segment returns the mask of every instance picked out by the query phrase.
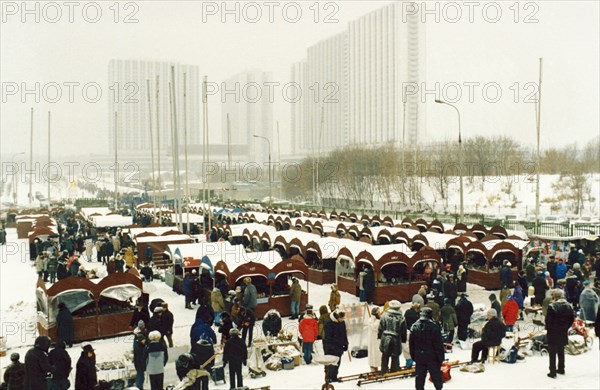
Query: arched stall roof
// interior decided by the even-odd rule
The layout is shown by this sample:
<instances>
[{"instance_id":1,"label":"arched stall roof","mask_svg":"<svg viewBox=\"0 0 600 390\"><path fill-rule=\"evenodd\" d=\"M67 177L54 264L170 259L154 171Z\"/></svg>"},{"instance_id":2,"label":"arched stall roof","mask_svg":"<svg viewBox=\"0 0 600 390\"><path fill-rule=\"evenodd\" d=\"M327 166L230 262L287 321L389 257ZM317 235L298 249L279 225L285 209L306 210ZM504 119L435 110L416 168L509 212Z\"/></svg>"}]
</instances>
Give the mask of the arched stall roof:
<instances>
[{"instance_id":1,"label":"arched stall roof","mask_svg":"<svg viewBox=\"0 0 600 390\"><path fill-rule=\"evenodd\" d=\"M416 265L422 262L429 262L433 261L439 265L441 265L441 257L437 251L430 247L422 247L419 251L415 252L413 256L410 259L410 272L413 273Z\"/></svg>"},{"instance_id":2,"label":"arched stall roof","mask_svg":"<svg viewBox=\"0 0 600 390\"><path fill-rule=\"evenodd\" d=\"M192 268L201 267L203 263L212 273L215 263L226 257L240 257L244 249L239 245L233 245L226 241L220 242L210 242L179 244L168 244L164 253L173 261L173 264L179 264L184 268Z\"/></svg>"},{"instance_id":3,"label":"arched stall roof","mask_svg":"<svg viewBox=\"0 0 600 390\"><path fill-rule=\"evenodd\" d=\"M427 239L427 245L437 250L445 250L447 242L457 237L456 235L452 234L441 233L429 232L425 232L420 235ZM414 242L414 237L413 240Z\"/></svg>"},{"instance_id":4,"label":"arched stall roof","mask_svg":"<svg viewBox=\"0 0 600 390\"><path fill-rule=\"evenodd\" d=\"M41 239L47 236L57 234L56 230L49 227L40 227L42 228L38 228L33 231L29 233L29 242L31 243L36 239L34 238L39 238Z\"/></svg>"},{"instance_id":5,"label":"arched stall roof","mask_svg":"<svg viewBox=\"0 0 600 390\"><path fill-rule=\"evenodd\" d=\"M355 225L353 225L348 228L347 234L351 235L354 239L359 239L360 237L360 232L359 228Z\"/></svg>"},{"instance_id":6,"label":"arched stall roof","mask_svg":"<svg viewBox=\"0 0 600 390\"><path fill-rule=\"evenodd\" d=\"M481 242L479 241L474 241L468 245L467 248L466 253L472 252L476 252L480 254L487 260L489 260L489 256L487 247Z\"/></svg>"},{"instance_id":7,"label":"arched stall roof","mask_svg":"<svg viewBox=\"0 0 600 390\"><path fill-rule=\"evenodd\" d=\"M345 240L345 241L340 248L337 255L337 259L344 258L350 261L354 266L357 255L364 250L368 250L374 247L368 243L358 242L350 240Z\"/></svg>"},{"instance_id":8,"label":"arched stall roof","mask_svg":"<svg viewBox=\"0 0 600 390\"><path fill-rule=\"evenodd\" d=\"M408 256L405 254L411 252L409 247L404 244L395 244L397 245L376 246L363 250L356 255L355 262L357 264L364 262L371 265L375 272L379 272L382 266L382 262L389 262L400 259L408 265Z\"/></svg>"},{"instance_id":9,"label":"arched stall roof","mask_svg":"<svg viewBox=\"0 0 600 390\"><path fill-rule=\"evenodd\" d=\"M476 240L473 238L462 235L463 236L455 236L451 239L446 242L446 250L453 249L454 249L458 250L464 254L466 253L467 246L472 242Z\"/></svg>"},{"instance_id":10,"label":"arched stall roof","mask_svg":"<svg viewBox=\"0 0 600 390\"><path fill-rule=\"evenodd\" d=\"M394 226L394 222L392 218L389 216L385 216L383 219L381 224L388 227L392 227Z\"/></svg>"},{"instance_id":11,"label":"arched stall roof","mask_svg":"<svg viewBox=\"0 0 600 390\"><path fill-rule=\"evenodd\" d=\"M268 279L271 271L276 265L282 261L281 255L276 251L267 251L263 252L243 252L238 256L227 256L217 262L214 268L215 273L219 273L225 276L230 284L233 285L242 278L246 276L263 276Z\"/></svg>"},{"instance_id":12,"label":"arched stall roof","mask_svg":"<svg viewBox=\"0 0 600 390\"><path fill-rule=\"evenodd\" d=\"M135 228L123 229L123 233L128 233L131 239L135 239L139 235L146 233L152 233L148 235L159 236L167 232L172 231L176 231L178 235L182 233L177 230L175 226L161 226L159 227L149 227Z\"/></svg>"},{"instance_id":13,"label":"arched stall roof","mask_svg":"<svg viewBox=\"0 0 600 390\"><path fill-rule=\"evenodd\" d=\"M339 217L336 211L335 210L331 212L329 216L329 220L339 220Z\"/></svg>"},{"instance_id":14,"label":"arched stall roof","mask_svg":"<svg viewBox=\"0 0 600 390\"><path fill-rule=\"evenodd\" d=\"M228 225L227 229L230 231L230 237L240 237L245 235L244 233L247 229L247 235L250 240L250 232L256 231L260 231L261 233L267 231L275 231L275 227L257 223L244 223L242 224Z\"/></svg>"},{"instance_id":15,"label":"arched stall roof","mask_svg":"<svg viewBox=\"0 0 600 390\"><path fill-rule=\"evenodd\" d=\"M458 234L470 232L471 231L466 225L462 223L455 224L452 230L456 233Z\"/></svg>"},{"instance_id":16,"label":"arched stall roof","mask_svg":"<svg viewBox=\"0 0 600 390\"><path fill-rule=\"evenodd\" d=\"M425 232L429 227L429 224L422 218L418 218L414 223L414 224L421 232Z\"/></svg>"},{"instance_id":17,"label":"arched stall roof","mask_svg":"<svg viewBox=\"0 0 600 390\"><path fill-rule=\"evenodd\" d=\"M443 233L445 230L445 228L443 224L438 220L434 220L429 224L428 228L436 230L439 233Z\"/></svg>"},{"instance_id":18,"label":"arched stall roof","mask_svg":"<svg viewBox=\"0 0 600 390\"><path fill-rule=\"evenodd\" d=\"M418 243L422 245L427 246L429 245L429 241L427 237L423 234L418 234L411 238L411 244L413 244Z\"/></svg>"},{"instance_id":19,"label":"arched stall roof","mask_svg":"<svg viewBox=\"0 0 600 390\"><path fill-rule=\"evenodd\" d=\"M342 239L329 237L320 237L314 239L306 244L306 252L310 251L316 253L317 257L321 260L330 259L336 259L341 248L346 245L350 245L356 242L355 241L346 239Z\"/></svg>"},{"instance_id":20,"label":"arched stall roof","mask_svg":"<svg viewBox=\"0 0 600 390\"><path fill-rule=\"evenodd\" d=\"M406 228L408 227L415 226L415 224L410 217L406 217L402 219L400 223L401 226Z\"/></svg>"},{"instance_id":21,"label":"arched stall roof","mask_svg":"<svg viewBox=\"0 0 600 390\"><path fill-rule=\"evenodd\" d=\"M501 226L496 225L491 228L489 232L490 234L495 236L500 239L506 239L508 236L508 234L505 228Z\"/></svg>"},{"instance_id":22,"label":"arched stall roof","mask_svg":"<svg viewBox=\"0 0 600 390\"><path fill-rule=\"evenodd\" d=\"M544 240L537 238L531 240L531 241L527 243L523 250L525 255L529 255L532 252L541 252L545 254L549 253L548 252L548 243Z\"/></svg>"}]
</instances>

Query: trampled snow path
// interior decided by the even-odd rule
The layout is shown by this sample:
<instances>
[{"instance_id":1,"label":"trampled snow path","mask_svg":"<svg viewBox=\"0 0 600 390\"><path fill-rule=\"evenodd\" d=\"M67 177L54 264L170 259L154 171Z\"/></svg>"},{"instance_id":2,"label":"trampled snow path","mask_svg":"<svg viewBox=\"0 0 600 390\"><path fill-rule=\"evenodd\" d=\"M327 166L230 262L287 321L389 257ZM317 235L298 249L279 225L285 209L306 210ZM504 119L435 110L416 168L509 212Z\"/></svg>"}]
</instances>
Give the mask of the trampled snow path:
<instances>
[{"instance_id":1,"label":"trampled snow path","mask_svg":"<svg viewBox=\"0 0 600 390\"><path fill-rule=\"evenodd\" d=\"M463 373L456 369L452 369L452 380L444 385L446 389L600 389L600 353L598 347L600 343L596 338L592 350L578 356L566 356L566 376L560 376L555 380L546 377L548 362L547 357L531 356L513 365L505 364L486 365L486 372L479 374ZM0 248L0 328L9 348L7 356L0 358L0 366L2 373L9 361L10 352L19 352L23 358L27 349L31 347L36 336L35 284L37 276L29 259L27 240L16 240L16 229L8 229L8 245ZM170 356L166 374L166 384L176 382L174 362L178 355L187 350L189 343L189 330L195 316L195 310L185 310L183 297L176 294L160 280L152 283L156 290L150 298L160 297L168 301L175 317L175 348L169 350ZM267 377L252 380L245 371L244 384L252 388L270 385L272 389L320 389L324 378L322 365L300 365L291 371L267 372ZM131 335L116 338L93 341L98 362L120 360L132 345ZM351 359L344 355L339 375L345 375L368 371L368 359ZM309 285L309 301L316 309L328 300L330 286ZM393 389L414 388L414 378L361 386L362 388ZM489 304L488 297L490 292L474 285L469 285L469 295L474 304ZM445 355L450 360L466 361L470 359L470 350L455 348L453 353ZM77 344L68 349L75 365L81 351L81 345ZM356 382L335 383L335 389L358 389ZM357 298L342 292L342 303L358 302ZM297 322L284 318L284 327L289 330L295 329ZM529 318L525 324L522 335L533 329ZM229 389L229 384L215 385L211 382L211 389ZM322 347L319 341L316 349L322 354ZM426 389L433 389L433 385L427 382ZM255 331L261 326L258 321ZM99 266L95 262L89 266Z\"/></svg>"}]
</instances>

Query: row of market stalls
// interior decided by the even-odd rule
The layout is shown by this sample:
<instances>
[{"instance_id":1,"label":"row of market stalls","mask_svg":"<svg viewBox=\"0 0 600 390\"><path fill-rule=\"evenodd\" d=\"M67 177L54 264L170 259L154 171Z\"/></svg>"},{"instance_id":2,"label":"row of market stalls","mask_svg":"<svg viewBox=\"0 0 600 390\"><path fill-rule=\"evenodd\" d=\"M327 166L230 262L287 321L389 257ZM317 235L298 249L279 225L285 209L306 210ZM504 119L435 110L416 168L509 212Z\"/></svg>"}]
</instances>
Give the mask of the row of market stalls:
<instances>
[{"instance_id":1,"label":"row of market stalls","mask_svg":"<svg viewBox=\"0 0 600 390\"><path fill-rule=\"evenodd\" d=\"M107 207L90 207L88 208L83 208L79 211L82 217L96 227L100 228L115 227L122 227L131 226L133 223L133 216L123 216L118 211L114 211Z\"/></svg>"},{"instance_id":2,"label":"row of market stalls","mask_svg":"<svg viewBox=\"0 0 600 390\"><path fill-rule=\"evenodd\" d=\"M74 342L114 336L131 333L129 326L135 302L144 294L143 283L136 269L132 269L126 273L115 273L101 279L89 279L71 276L59 281L48 288L41 278L37 281L36 290L37 310L38 314L37 327L39 334L47 336L56 342L57 334L57 328L56 319L59 303L64 303L73 316L74 334Z\"/></svg>"}]
</instances>

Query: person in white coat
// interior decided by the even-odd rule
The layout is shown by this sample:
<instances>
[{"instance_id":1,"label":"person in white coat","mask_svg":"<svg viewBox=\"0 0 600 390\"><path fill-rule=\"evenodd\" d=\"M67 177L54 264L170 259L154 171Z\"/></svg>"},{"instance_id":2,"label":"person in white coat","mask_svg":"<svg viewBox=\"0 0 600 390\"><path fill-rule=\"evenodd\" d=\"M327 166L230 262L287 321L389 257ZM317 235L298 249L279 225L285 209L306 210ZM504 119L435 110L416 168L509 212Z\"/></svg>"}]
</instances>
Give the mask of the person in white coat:
<instances>
[{"instance_id":1,"label":"person in white coat","mask_svg":"<svg viewBox=\"0 0 600 390\"><path fill-rule=\"evenodd\" d=\"M378 371L381 363L382 354L379 347L380 341L378 338L378 331L382 312L381 308L376 306L371 309L371 315L369 321L369 325L368 332L369 336L368 351L368 355L369 365L372 371Z\"/></svg>"}]
</instances>

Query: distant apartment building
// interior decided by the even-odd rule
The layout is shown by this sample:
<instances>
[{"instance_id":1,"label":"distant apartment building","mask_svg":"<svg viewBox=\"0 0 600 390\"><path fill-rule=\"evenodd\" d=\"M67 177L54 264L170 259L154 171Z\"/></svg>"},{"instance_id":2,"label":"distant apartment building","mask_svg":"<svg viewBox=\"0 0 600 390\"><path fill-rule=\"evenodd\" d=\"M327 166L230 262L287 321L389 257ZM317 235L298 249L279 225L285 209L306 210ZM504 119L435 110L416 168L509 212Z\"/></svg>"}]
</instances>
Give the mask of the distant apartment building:
<instances>
[{"instance_id":1,"label":"distant apartment building","mask_svg":"<svg viewBox=\"0 0 600 390\"><path fill-rule=\"evenodd\" d=\"M320 152L314 145L319 144L321 153L349 145L375 146L392 143L398 146L404 141L409 145L424 141L426 127L424 102L419 101L419 94L410 94L404 99L403 87L408 83L420 86L425 77L425 28L417 15L402 15L402 2L395 2L365 15L354 21L350 22L346 31L326 39L308 48L306 60L292 64L292 80L303 84L311 93L316 88L320 88L320 99L315 99L313 94L302 102L292 103L291 120L292 139L297 153L308 155Z\"/></svg>"},{"instance_id":2,"label":"distant apartment building","mask_svg":"<svg viewBox=\"0 0 600 390\"><path fill-rule=\"evenodd\" d=\"M187 126L187 144L198 144L201 140L201 109L201 83L198 66L167 62L143 60L126 60L114 59L109 62L108 72L109 110L108 127L109 149L112 154L115 148L114 112L117 112L117 150L133 154L150 154L150 122L152 125L153 139L155 151L158 144L158 129L160 134L160 149L169 150L172 146L172 128L170 99L171 67L175 66L175 91L177 114L178 139L181 146L185 143L184 132ZM184 110L184 73L185 77L187 110ZM147 79L150 85L150 106L148 102ZM158 77L158 97L157 94L157 75Z\"/></svg>"}]
</instances>

